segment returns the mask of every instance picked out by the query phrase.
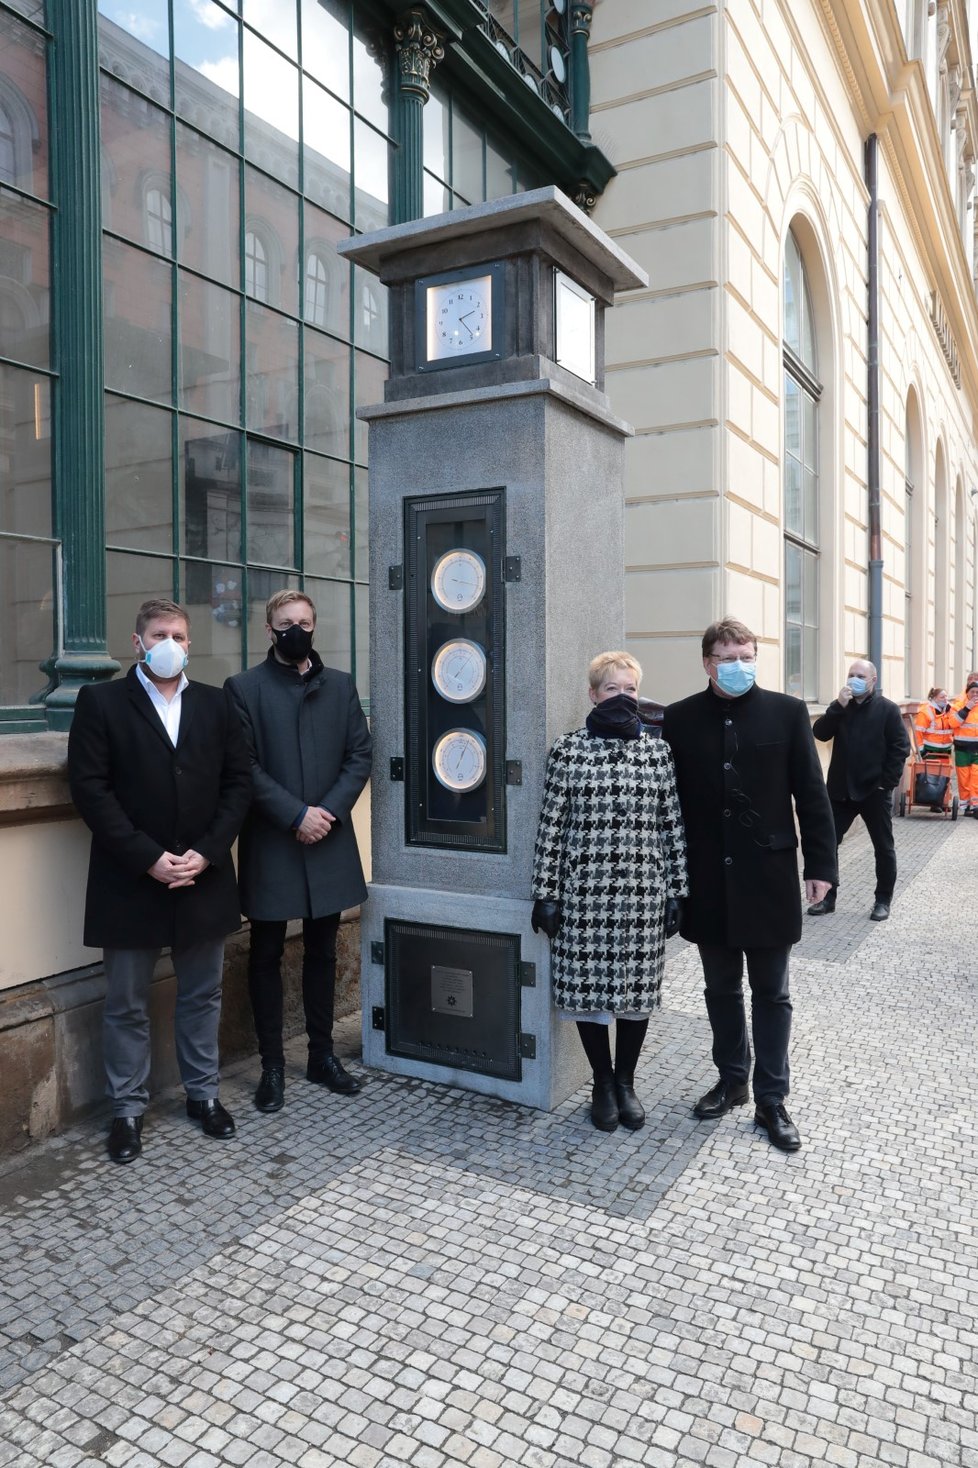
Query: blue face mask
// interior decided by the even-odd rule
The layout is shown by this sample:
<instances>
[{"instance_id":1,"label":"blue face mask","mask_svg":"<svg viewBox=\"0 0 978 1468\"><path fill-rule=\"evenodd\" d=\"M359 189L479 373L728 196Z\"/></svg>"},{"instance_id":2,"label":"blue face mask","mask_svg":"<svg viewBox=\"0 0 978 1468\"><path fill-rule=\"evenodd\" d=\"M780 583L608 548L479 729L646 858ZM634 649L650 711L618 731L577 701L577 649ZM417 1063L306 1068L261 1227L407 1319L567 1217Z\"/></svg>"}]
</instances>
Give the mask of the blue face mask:
<instances>
[{"instance_id":1,"label":"blue face mask","mask_svg":"<svg viewBox=\"0 0 978 1468\"><path fill-rule=\"evenodd\" d=\"M864 695L867 691L867 680L862 677L854 676L847 679L847 683L852 692L856 696Z\"/></svg>"},{"instance_id":2,"label":"blue face mask","mask_svg":"<svg viewBox=\"0 0 978 1468\"><path fill-rule=\"evenodd\" d=\"M738 659L731 662L721 662L716 665L716 683L723 693L736 697L743 695L754 686L757 666L753 663L746 663Z\"/></svg>"}]
</instances>

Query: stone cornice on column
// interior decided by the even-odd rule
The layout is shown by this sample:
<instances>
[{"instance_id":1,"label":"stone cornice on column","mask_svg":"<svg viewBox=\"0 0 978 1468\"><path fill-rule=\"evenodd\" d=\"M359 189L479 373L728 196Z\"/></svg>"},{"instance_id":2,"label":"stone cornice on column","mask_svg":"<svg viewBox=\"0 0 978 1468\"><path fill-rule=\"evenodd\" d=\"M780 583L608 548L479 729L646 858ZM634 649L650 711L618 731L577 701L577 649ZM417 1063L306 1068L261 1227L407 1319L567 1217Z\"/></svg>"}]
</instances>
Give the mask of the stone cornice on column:
<instances>
[{"instance_id":1,"label":"stone cornice on column","mask_svg":"<svg viewBox=\"0 0 978 1468\"><path fill-rule=\"evenodd\" d=\"M54 732L25 735L11 735L0 738L0 827L25 824L36 821L65 819L74 816L66 772L68 735Z\"/></svg>"}]
</instances>

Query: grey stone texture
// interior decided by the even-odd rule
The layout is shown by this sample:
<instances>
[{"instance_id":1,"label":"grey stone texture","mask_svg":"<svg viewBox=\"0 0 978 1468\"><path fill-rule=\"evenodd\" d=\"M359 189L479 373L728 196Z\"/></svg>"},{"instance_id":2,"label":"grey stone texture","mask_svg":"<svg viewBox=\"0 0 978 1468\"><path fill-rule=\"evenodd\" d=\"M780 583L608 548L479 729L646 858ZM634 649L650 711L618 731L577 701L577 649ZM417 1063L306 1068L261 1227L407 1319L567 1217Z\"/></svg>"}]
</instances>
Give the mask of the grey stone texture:
<instances>
[{"instance_id":1,"label":"grey stone texture","mask_svg":"<svg viewBox=\"0 0 978 1468\"><path fill-rule=\"evenodd\" d=\"M889 922L871 924L871 852L858 827L843 844L839 907L833 919L809 919L792 963L795 1018L792 1110L805 1144L796 1156L775 1151L743 1108L715 1123L697 1123L689 1108L713 1078L696 951L671 942L663 1011L653 1019L638 1075L649 1123L639 1133L598 1134L588 1122L586 1087L550 1113L423 1081L370 1071L360 1097L335 1097L303 1080L301 1041L291 1046L285 1110L268 1117L251 1110L252 1066L232 1068L222 1091L239 1124L231 1143L203 1139L173 1092L149 1108L143 1159L121 1169L104 1160L102 1125L90 1121L34 1149L0 1174L0 1466L15 1468L391 1467L402 1464L480 1468L672 1468L777 1466L781 1468L973 1468L978 1461L978 1293L975 1282L978 1204L974 1043L978 1005L972 958L978 823L919 816L896 822L901 881ZM357 1025L346 1021L341 1047L357 1067Z\"/></svg>"}]
</instances>

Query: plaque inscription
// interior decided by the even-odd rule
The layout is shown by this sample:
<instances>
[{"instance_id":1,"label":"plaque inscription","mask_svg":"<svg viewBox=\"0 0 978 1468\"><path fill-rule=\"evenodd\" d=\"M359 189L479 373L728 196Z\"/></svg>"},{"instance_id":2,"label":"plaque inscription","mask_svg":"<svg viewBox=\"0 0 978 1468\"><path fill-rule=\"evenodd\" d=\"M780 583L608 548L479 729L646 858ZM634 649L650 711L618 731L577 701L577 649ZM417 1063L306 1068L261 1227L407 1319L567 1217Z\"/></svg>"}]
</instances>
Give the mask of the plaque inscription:
<instances>
[{"instance_id":1,"label":"plaque inscription","mask_svg":"<svg viewBox=\"0 0 978 1468\"><path fill-rule=\"evenodd\" d=\"M473 971L464 969L433 965L431 969L431 1008L433 1012L468 1018L473 1017Z\"/></svg>"}]
</instances>

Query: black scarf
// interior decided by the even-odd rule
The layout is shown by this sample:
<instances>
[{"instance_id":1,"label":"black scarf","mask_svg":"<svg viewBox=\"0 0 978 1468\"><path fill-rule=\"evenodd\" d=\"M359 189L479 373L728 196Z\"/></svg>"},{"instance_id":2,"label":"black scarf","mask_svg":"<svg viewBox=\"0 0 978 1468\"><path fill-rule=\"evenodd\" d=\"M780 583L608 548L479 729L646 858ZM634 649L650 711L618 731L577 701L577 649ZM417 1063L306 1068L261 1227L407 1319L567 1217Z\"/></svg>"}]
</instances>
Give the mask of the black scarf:
<instances>
[{"instance_id":1,"label":"black scarf","mask_svg":"<svg viewBox=\"0 0 978 1468\"><path fill-rule=\"evenodd\" d=\"M587 718L586 727L592 735L606 739L631 739L639 737L641 730L641 724L638 713L638 700L626 694L619 694L596 704Z\"/></svg>"}]
</instances>

